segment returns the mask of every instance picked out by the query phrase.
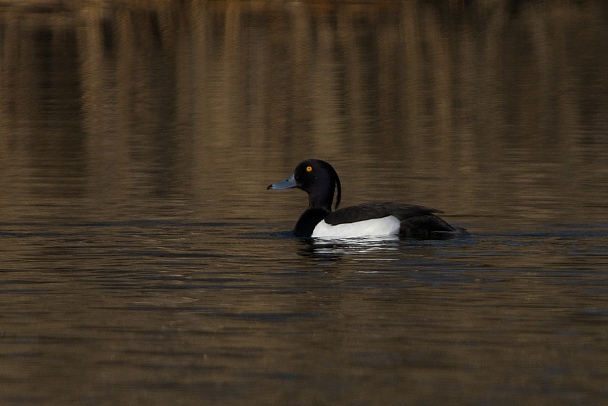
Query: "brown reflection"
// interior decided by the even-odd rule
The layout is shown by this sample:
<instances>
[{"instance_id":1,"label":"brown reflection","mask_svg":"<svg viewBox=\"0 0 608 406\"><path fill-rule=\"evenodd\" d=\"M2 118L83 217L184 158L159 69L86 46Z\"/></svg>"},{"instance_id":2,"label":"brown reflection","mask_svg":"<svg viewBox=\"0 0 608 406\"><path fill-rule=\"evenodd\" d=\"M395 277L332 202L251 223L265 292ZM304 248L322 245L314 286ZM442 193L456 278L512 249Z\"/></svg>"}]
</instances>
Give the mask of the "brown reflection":
<instances>
[{"instance_id":1,"label":"brown reflection","mask_svg":"<svg viewBox=\"0 0 608 406\"><path fill-rule=\"evenodd\" d=\"M57 2L0 7L0 192L2 371L6 403L99 403L116 397L128 403L197 403L214 397L222 403L294 404L353 404L424 403L436 398L440 403L539 403L605 392L606 325L605 226L593 235L586 226L565 233L514 238L509 246L499 232L554 222L606 222L608 151L607 2L412 1L344 2L185 1ZM309 247L288 238L258 238L233 234L291 226L306 201L301 191L279 196L266 191L266 185L287 175L300 160L313 155L334 163L344 183L344 205L366 200L392 200L431 205L460 216L454 223L470 229L472 237L452 245L385 244L360 248L370 256L357 256L360 247ZM57 391L40 397L40 387Z\"/></svg>"},{"instance_id":2,"label":"brown reflection","mask_svg":"<svg viewBox=\"0 0 608 406\"><path fill-rule=\"evenodd\" d=\"M0 177L5 209L18 219L21 208L52 197L58 208L84 196L87 216L132 216L142 212L126 208L164 199L181 198L198 217L275 217L262 186L291 169L303 157L316 156L334 162L348 182L346 200L377 199L411 201L440 207L457 214L549 221L562 220L564 213L587 220L603 213L606 176L608 96L605 68L606 3L599 1L519 4L516 8L508 2L435 3L423 1L358 3L299 2L128 2L119 7L95 2L47 4L44 8L10 7L0 11L0 146L4 162ZM301 206L295 200L284 209L285 217L293 216ZM586 210L570 213L572 207L584 206Z\"/></svg>"}]
</instances>

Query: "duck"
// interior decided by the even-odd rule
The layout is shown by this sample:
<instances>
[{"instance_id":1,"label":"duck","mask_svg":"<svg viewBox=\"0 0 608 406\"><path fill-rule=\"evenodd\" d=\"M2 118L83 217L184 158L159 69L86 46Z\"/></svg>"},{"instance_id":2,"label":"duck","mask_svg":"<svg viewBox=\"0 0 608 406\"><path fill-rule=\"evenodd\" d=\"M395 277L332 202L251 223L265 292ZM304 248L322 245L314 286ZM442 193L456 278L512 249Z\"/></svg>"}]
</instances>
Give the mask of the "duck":
<instances>
[{"instance_id":1,"label":"duck","mask_svg":"<svg viewBox=\"0 0 608 406\"><path fill-rule=\"evenodd\" d=\"M419 205L385 202L364 203L339 209L342 195L340 179L337 172L331 164L319 159L306 159L298 164L292 174L287 179L268 185L267 190L280 190L298 188L308 193L309 207L302 213L295 225L293 232L296 237L311 238L348 238L381 237L429 239L445 238L466 231L451 225L437 215L441 210ZM333 211L332 206L336 189L337 195Z\"/></svg>"}]
</instances>

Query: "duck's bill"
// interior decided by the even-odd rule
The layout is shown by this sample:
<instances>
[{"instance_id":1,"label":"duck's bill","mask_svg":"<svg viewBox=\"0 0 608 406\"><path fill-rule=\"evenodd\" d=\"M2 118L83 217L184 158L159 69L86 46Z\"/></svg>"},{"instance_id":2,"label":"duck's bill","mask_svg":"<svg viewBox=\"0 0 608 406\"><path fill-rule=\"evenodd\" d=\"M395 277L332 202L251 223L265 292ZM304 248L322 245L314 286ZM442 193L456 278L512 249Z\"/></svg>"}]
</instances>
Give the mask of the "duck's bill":
<instances>
[{"instance_id":1,"label":"duck's bill","mask_svg":"<svg viewBox=\"0 0 608 406\"><path fill-rule=\"evenodd\" d=\"M267 187L267 190L281 190L286 189L293 188L297 187L297 182L295 179L295 177L293 173L290 177L280 182L272 184Z\"/></svg>"}]
</instances>

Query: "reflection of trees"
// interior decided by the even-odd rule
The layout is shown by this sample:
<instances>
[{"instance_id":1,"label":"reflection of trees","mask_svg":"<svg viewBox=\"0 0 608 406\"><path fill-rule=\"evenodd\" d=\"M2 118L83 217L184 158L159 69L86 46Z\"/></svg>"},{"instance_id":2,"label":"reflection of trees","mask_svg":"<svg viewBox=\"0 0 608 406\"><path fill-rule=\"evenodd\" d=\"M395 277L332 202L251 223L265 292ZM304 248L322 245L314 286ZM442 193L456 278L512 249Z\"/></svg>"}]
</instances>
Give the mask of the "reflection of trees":
<instances>
[{"instance_id":1,"label":"reflection of trees","mask_svg":"<svg viewBox=\"0 0 608 406\"><path fill-rule=\"evenodd\" d=\"M0 65L0 148L16 162L11 168L26 171L48 159L46 145L74 166L56 165L56 170L80 173L86 168L96 190L107 190L107 196L127 195L141 179L148 179L153 194L182 186L205 194L212 183L238 178L230 169L240 166L262 168L269 173L283 172L304 157L314 155L349 163L356 157L358 168L379 168L389 162L408 174L407 183L422 177L431 178L430 188L411 191L428 201L454 199L446 205L467 213L476 200L486 202L493 195L495 205L523 206L530 188L538 185L532 206L558 199L551 193L596 179L561 176L565 164L573 174L579 164L597 165L598 134L605 133L607 101L604 46L606 6L601 2L504 7L495 2L480 2L475 6L433 6L431 2L324 3L192 2L133 3L114 8L91 3L54 13L36 13L36 9L14 8L0 15L2 23ZM260 185L242 180L238 186L243 193L255 191ZM1 183L11 183L5 170ZM213 179L199 175L214 172ZM53 125L43 119L52 115Z\"/></svg>"}]
</instances>

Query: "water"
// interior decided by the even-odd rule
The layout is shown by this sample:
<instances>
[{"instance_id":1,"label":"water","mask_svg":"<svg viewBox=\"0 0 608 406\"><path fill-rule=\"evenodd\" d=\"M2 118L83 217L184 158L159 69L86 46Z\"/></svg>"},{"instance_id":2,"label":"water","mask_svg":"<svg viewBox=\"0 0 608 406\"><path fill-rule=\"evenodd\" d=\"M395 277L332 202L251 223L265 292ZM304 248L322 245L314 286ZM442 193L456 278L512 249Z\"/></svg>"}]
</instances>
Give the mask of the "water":
<instances>
[{"instance_id":1,"label":"water","mask_svg":"<svg viewBox=\"0 0 608 406\"><path fill-rule=\"evenodd\" d=\"M132 404L399 405L424 404L605 404L608 400L608 215L608 153L607 10L603 1L500 5L492 2L449 6L414 2L371 4L185 2L115 7L96 4L26 3L0 7L0 405ZM300 241L288 233L307 201L302 191L267 192L266 186L288 176L299 161L310 156L331 161L341 175L344 206L377 199L421 204L445 210L445 220L469 230L468 235L445 241Z\"/></svg>"}]
</instances>

